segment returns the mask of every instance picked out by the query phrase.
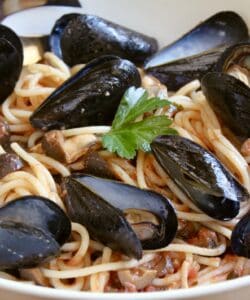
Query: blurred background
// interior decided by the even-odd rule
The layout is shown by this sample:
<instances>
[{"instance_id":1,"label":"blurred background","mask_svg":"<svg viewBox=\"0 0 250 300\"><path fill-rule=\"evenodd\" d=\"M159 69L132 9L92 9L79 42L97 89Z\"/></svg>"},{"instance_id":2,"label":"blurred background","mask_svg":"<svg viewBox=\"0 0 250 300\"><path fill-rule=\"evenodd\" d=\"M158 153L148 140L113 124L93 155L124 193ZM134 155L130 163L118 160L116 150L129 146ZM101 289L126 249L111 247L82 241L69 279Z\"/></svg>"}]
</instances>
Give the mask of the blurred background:
<instances>
[{"instance_id":1,"label":"blurred background","mask_svg":"<svg viewBox=\"0 0 250 300\"><path fill-rule=\"evenodd\" d=\"M0 0L0 19L4 18L3 17L12 13L19 10L38 6L45 5L54 5L75 6L80 6L80 2L77 0Z\"/></svg>"}]
</instances>

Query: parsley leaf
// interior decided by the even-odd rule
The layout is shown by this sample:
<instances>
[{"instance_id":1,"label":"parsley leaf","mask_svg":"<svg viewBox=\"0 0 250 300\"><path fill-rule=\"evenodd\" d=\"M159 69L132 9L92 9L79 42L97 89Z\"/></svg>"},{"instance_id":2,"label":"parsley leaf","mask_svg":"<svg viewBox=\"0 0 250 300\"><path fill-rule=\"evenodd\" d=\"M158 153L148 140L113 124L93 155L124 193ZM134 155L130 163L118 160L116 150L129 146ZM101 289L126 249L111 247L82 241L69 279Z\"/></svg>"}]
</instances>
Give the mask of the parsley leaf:
<instances>
[{"instance_id":1,"label":"parsley leaf","mask_svg":"<svg viewBox=\"0 0 250 300\"><path fill-rule=\"evenodd\" d=\"M131 159L135 157L137 150L150 151L150 144L155 137L166 134L177 134L176 130L169 128L172 122L172 121L165 116L150 116L138 122L134 122L137 118L147 112L150 112L156 109L170 104L170 102L156 97L148 99L148 93L142 88L137 88L132 87L127 90L122 99L114 119L110 132L104 135L102 139L103 147L107 149L111 152L116 152L121 157Z\"/></svg>"},{"instance_id":2,"label":"parsley leaf","mask_svg":"<svg viewBox=\"0 0 250 300\"><path fill-rule=\"evenodd\" d=\"M171 104L169 101L160 99L161 98L156 97L148 99L148 93L145 89L141 88L136 89L135 87L130 87L125 93L121 101L114 119L112 125L112 129L118 128L133 121L138 117L142 115L146 112L150 112L155 109L163 107Z\"/></svg>"},{"instance_id":3,"label":"parsley leaf","mask_svg":"<svg viewBox=\"0 0 250 300\"><path fill-rule=\"evenodd\" d=\"M140 149L144 151L150 151L150 144L155 137L159 135L168 134L176 134L176 130L167 127L172 123L167 117L163 116L153 116L145 119L139 122L133 123L118 129L112 130L108 133L104 135L103 140L103 146L111 152L117 152L118 156L130 159L134 158L136 154L136 150Z\"/></svg>"}]
</instances>

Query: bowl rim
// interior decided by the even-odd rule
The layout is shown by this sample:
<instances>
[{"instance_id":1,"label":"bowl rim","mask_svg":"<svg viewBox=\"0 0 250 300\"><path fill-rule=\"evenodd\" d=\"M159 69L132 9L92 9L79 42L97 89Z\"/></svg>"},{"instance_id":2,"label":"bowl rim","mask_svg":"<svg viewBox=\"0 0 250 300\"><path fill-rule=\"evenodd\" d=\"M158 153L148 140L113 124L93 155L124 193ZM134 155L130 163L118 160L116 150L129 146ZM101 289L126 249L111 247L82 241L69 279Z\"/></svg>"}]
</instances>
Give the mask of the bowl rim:
<instances>
[{"instance_id":1,"label":"bowl rim","mask_svg":"<svg viewBox=\"0 0 250 300\"><path fill-rule=\"evenodd\" d=\"M14 281L8 279L4 279L0 278L0 290L18 293L23 295L34 296L42 297L46 299L59 299L61 298L71 300L78 299L85 300L98 300L96 299L105 300L109 300L119 295L119 299L125 300L130 298L134 300L171 299L187 299L200 296L210 296L216 294L220 294L224 292L229 292L233 290L237 290L243 288L249 287L250 275L209 285L202 285L195 287L187 289L177 289L162 291L153 292L131 293L108 293L80 291L75 291L64 289L57 289L46 287L38 286L26 283Z\"/></svg>"}]
</instances>

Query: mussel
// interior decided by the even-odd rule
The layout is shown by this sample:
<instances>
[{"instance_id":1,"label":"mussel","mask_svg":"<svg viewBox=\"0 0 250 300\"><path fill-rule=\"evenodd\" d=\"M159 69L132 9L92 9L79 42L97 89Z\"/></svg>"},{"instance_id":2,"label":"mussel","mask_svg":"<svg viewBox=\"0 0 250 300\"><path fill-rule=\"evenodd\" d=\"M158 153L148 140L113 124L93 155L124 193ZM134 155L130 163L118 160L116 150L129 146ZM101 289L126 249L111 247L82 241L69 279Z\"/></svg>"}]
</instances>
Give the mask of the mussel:
<instances>
[{"instance_id":1,"label":"mussel","mask_svg":"<svg viewBox=\"0 0 250 300\"><path fill-rule=\"evenodd\" d=\"M72 220L81 223L88 229L90 236L108 246L114 250L119 250L127 255L139 259L142 255L142 249L152 249L161 248L168 245L174 239L177 229L177 218L174 209L168 199L159 194L152 191L144 190L116 181L92 176L84 174L75 174L63 179L63 188L65 195L65 203L69 214Z\"/></svg>"},{"instance_id":2,"label":"mussel","mask_svg":"<svg viewBox=\"0 0 250 300\"><path fill-rule=\"evenodd\" d=\"M59 254L60 246L68 239L71 232L71 224L69 219L65 214L58 206L48 199L37 196L25 196L9 203L0 209L0 269L9 269L33 267L45 262Z\"/></svg>"},{"instance_id":3,"label":"mussel","mask_svg":"<svg viewBox=\"0 0 250 300\"><path fill-rule=\"evenodd\" d=\"M74 13L70 14L68 14L63 16L57 20L53 28L49 37L49 46L51 51L56 55L61 58L62 58L61 43L61 37L63 32L65 28L69 22L71 20L78 16L80 16L80 14Z\"/></svg>"},{"instance_id":4,"label":"mussel","mask_svg":"<svg viewBox=\"0 0 250 300\"><path fill-rule=\"evenodd\" d=\"M139 86L141 81L139 73L134 64L127 60L114 56L104 56L92 61L88 64L76 74L60 86L56 91L52 93L32 115L30 121L35 128L39 128L43 130L67 128L94 125L103 125L111 123L124 92L131 86Z\"/></svg>"},{"instance_id":5,"label":"mussel","mask_svg":"<svg viewBox=\"0 0 250 300\"><path fill-rule=\"evenodd\" d=\"M166 85L170 91L175 91L181 87L195 79L201 79L205 74L214 70L215 66L224 50L225 50L225 47L221 47L219 48L213 49L190 57L184 58L148 69L147 73L155 77L162 83Z\"/></svg>"},{"instance_id":6,"label":"mussel","mask_svg":"<svg viewBox=\"0 0 250 300\"><path fill-rule=\"evenodd\" d=\"M208 71L213 71L220 58L221 53L228 47L233 44L237 43L248 39L248 30L246 25L239 15L233 12L222 12L215 15L203 22L174 43L157 53L146 63L145 68L148 74L150 74L157 78L164 84L166 84L169 90L176 90L185 84L195 79L201 79Z\"/></svg>"},{"instance_id":7,"label":"mussel","mask_svg":"<svg viewBox=\"0 0 250 300\"><path fill-rule=\"evenodd\" d=\"M202 90L214 111L218 114L218 116L229 129L237 136L244 139L250 137L250 101L249 103L250 95L249 79L250 77L250 43L241 43L230 47L222 54L216 65L215 70L217 72L208 72L203 78L201 84ZM239 79L234 77L234 73L240 77L246 78L244 83Z\"/></svg>"},{"instance_id":8,"label":"mussel","mask_svg":"<svg viewBox=\"0 0 250 300\"><path fill-rule=\"evenodd\" d=\"M146 58L150 56L157 51L158 47L156 39L147 36L106 20L97 16L84 14L82 15L74 16L64 15L55 25L51 35L51 40L55 40L59 41L58 37L60 37L60 44L63 60L70 66L81 63L86 63L93 59L103 55L116 55L122 58L129 59L135 63L142 64ZM55 39L53 36L56 35ZM56 51L58 53L57 48Z\"/></svg>"},{"instance_id":9,"label":"mussel","mask_svg":"<svg viewBox=\"0 0 250 300\"><path fill-rule=\"evenodd\" d=\"M206 74L202 80L202 90L213 109L228 128L229 128L238 136L244 138L250 137L250 126L249 122L250 118L250 105L249 101L250 97L250 89L245 84L233 77L229 75L217 72L214 72Z\"/></svg>"},{"instance_id":10,"label":"mussel","mask_svg":"<svg viewBox=\"0 0 250 300\"><path fill-rule=\"evenodd\" d=\"M22 69L23 59L23 51L21 42L17 35L9 28L5 26L0 24L0 104L11 94L20 75Z\"/></svg>"},{"instance_id":11,"label":"mussel","mask_svg":"<svg viewBox=\"0 0 250 300\"><path fill-rule=\"evenodd\" d=\"M166 136L158 136L151 144L151 148L155 157L161 166L179 187L182 190L186 193L196 206L212 218L218 219L224 221L232 219L238 214L240 207L240 202L248 199L249 195L245 188L237 181L212 153L211 153L192 141L180 136Z\"/></svg>"},{"instance_id":12,"label":"mussel","mask_svg":"<svg viewBox=\"0 0 250 300\"><path fill-rule=\"evenodd\" d=\"M250 258L250 212L244 216L238 223L233 230L231 238L231 247L234 253L239 256L243 256L249 258Z\"/></svg>"}]
</instances>

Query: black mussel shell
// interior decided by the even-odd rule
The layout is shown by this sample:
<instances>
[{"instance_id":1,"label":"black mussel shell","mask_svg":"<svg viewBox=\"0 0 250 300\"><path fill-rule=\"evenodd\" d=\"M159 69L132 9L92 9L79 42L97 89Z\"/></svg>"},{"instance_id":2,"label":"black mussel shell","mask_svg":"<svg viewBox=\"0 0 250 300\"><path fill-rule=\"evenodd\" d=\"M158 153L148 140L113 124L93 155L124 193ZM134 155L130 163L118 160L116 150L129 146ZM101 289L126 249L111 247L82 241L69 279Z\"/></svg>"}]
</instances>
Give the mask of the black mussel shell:
<instances>
[{"instance_id":1,"label":"black mussel shell","mask_svg":"<svg viewBox=\"0 0 250 300\"><path fill-rule=\"evenodd\" d=\"M233 251L236 255L245 257L250 258L250 212L242 218L238 223L233 230L231 238L231 247Z\"/></svg>"},{"instance_id":2,"label":"black mussel shell","mask_svg":"<svg viewBox=\"0 0 250 300\"><path fill-rule=\"evenodd\" d=\"M45 198L37 196L26 196L15 200L0 209L0 269L5 269L28 268L34 267L49 260L59 254L60 250L60 245L64 243L68 239L71 232L71 225L70 221L63 211L55 204L51 201Z\"/></svg>"},{"instance_id":3,"label":"black mussel shell","mask_svg":"<svg viewBox=\"0 0 250 300\"><path fill-rule=\"evenodd\" d=\"M234 77L227 74L216 72L212 72L205 75L202 80L201 84L202 90L214 111L228 128L229 128L238 136L244 138L250 137L250 100L250 88L242 82Z\"/></svg>"},{"instance_id":4,"label":"black mussel shell","mask_svg":"<svg viewBox=\"0 0 250 300\"><path fill-rule=\"evenodd\" d=\"M22 223L13 222L9 221L4 221L0 220L0 270L7 269L25 268L29 268L34 267L40 264L45 262L59 254L60 246L51 236L40 230Z\"/></svg>"},{"instance_id":5,"label":"black mussel shell","mask_svg":"<svg viewBox=\"0 0 250 300\"><path fill-rule=\"evenodd\" d=\"M62 33L61 44L63 59L68 65L72 66L81 63L86 63L93 59L103 55L116 55L134 62L140 64L144 62L146 58L150 56L157 51L158 47L157 42L155 39L129 29L96 16L92 15L82 15L77 17L76 17L69 22Z\"/></svg>"},{"instance_id":6,"label":"black mussel shell","mask_svg":"<svg viewBox=\"0 0 250 300\"><path fill-rule=\"evenodd\" d=\"M8 27L1 24L0 25L0 38L2 38L10 42L11 45L15 48L16 48L18 54L20 58L20 62L22 66L23 58L23 48L22 43L20 39L14 31Z\"/></svg>"},{"instance_id":7,"label":"black mussel shell","mask_svg":"<svg viewBox=\"0 0 250 300\"><path fill-rule=\"evenodd\" d=\"M149 68L154 67L174 61L185 57L192 56L210 49L226 45L230 45L248 39L248 29L243 19L237 14L231 11L223 11L212 16L194 28L179 39L168 46L167 46L151 57L146 63L145 68Z\"/></svg>"},{"instance_id":8,"label":"black mussel shell","mask_svg":"<svg viewBox=\"0 0 250 300\"><path fill-rule=\"evenodd\" d=\"M245 42L243 43L239 43L227 48L221 55L216 65L215 71L218 72L226 73L228 72L230 67L234 65L237 65L243 68L244 68L250 72L250 44L249 42Z\"/></svg>"},{"instance_id":9,"label":"black mussel shell","mask_svg":"<svg viewBox=\"0 0 250 300\"><path fill-rule=\"evenodd\" d=\"M68 14L61 17L61 18L57 20L52 30L49 38L49 42L50 50L57 56L61 58L62 58L61 43L61 37L63 32L69 21L78 16L80 16L80 14L74 13L70 14Z\"/></svg>"},{"instance_id":10,"label":"black mussel shell","mask_svg":"<svg viewBox=\"0 0 250 300\"><path fill-rule=\"evenodd\" d=\"M71 224L69 219L59 206L54 203L50 200L39 196L24 196L26 197L19 198L9 203L5 206L0 209L0 222L9 222L21 224L37 229L43 232L48 236L50 236L55 239L57 243L61 245L65 243L69 237L71 232Z\"/></svg>"},{"instance_id":11,"label":"black mussel shell","mask_svg":"<svg viewBox=\"0 0 250 300\"><path fill-rule=\"evenodd\" d=\"M0 103L2 103L12 92L19 77L22 67L22 63L20 59L20 56L17 50L10 42L5 39L0 37Z\"/></svg>"},{"instance_id":12,"label":"black mussel shell","mask_svg":"<svg viewBox=\"0 0 250 300\"><path fill-rule=\"evenodd\" d=\"M159 136L152 142L151 147L154 155L159 163L166 172L180 188L188 195L195 205L208 215L213 218L225 221L233 218L238 214L240 207L240 201L247 200L249 196L245 189L229 172L219 161L214 155L197 144L185 138L178 136L172 136Z\"/></svg>"},{"instance_id":13,"label":"black mussel shell","mask_svg":"<svg viewBox=\"0 0 250 300\"><path fill-rule=\"evenodd\" d=\"M139 87L141 82L139 73L134 64L129 61L121 59L115 56L104 56L92 61L88 64L76 74L60 86L56 91L52 93L32 115L30 119L31 124L35 127L43 130L67 128L71 128L83 126L100 125L111 124L122 97L126 90L131 86Z\"/></svg>"},{"instance_id":14,"label":"black mussel shell","mask_svg":"<svg viewBox=\"0 0 250 300\"><path fill-rule=\"evenodd\" d=\"M121 212L107 202L102 199L102 197L96 194L73 178L69 177L64 179L63 184L63 188L65 192L65 203L70 217L72 221L80 223L86 227L91 237L101 242L114 250L119 250L129 256L139 259L142 257L142 248L141 243Z\"/></svg>"},{"instance_id":15,"label":"black mussel shell","mask_svg":"<svg viewBox=\"0 0 250 300\"><path fill-rule=\"evenodd\" d=\"M168 200L160 194L150 191L140 189L117 181L81 174L76 174L64 179L64 188L66 192L65 202L70 216L74 220L86 226L93 238L98 240L115 250L119 250L130 256L140 258L142 254L141 246L145 249L155 249L167 246L174 238L177 231L177 218L174 209ZM157 219L160 224L152 226L148 225L152 234L140 241L133 230L131 226L126 220L124 212L130 209L145 211L152 213Z\"/></svg>"},{"instance_id":16,"label":"black mussel shell","mask_svg":"<svg viewBox=\"0 0 250 300\"><path fill-rule=\"evenodd\" d=\"M192 56L185 58L166 64L154 67L147 69L147 73L155 77L168 87L169 90L174 91L180 88L195 79L201 80L204 75L210 71L214 69L219 59L221 54L226 48L222 47L205 52Z\"/></svg>"}]
</instances>

